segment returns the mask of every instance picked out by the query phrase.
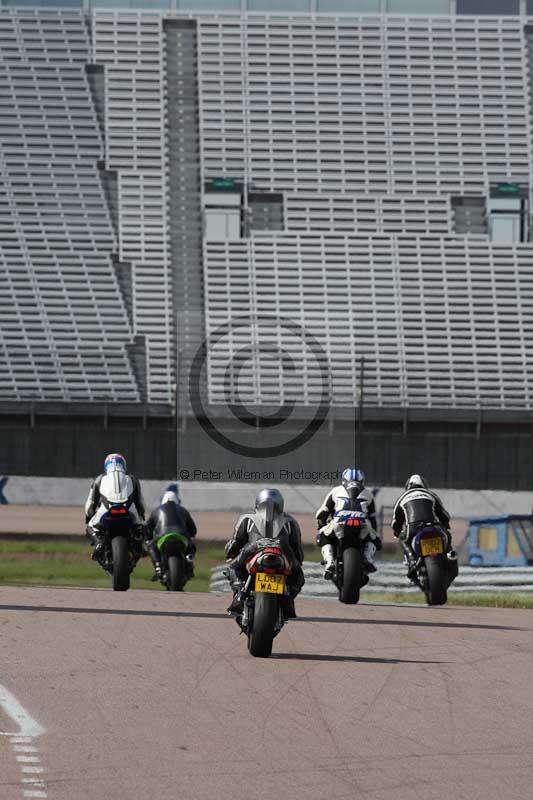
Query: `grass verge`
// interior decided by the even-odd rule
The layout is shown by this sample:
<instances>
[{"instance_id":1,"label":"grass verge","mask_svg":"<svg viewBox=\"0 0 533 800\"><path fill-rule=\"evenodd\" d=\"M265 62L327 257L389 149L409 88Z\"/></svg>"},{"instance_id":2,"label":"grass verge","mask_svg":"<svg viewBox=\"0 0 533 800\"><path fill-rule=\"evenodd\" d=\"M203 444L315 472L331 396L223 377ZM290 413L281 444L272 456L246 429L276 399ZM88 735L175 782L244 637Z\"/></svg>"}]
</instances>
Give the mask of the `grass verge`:
<instances>
[{"instance_id":1,"label":"grass verge","mask_svg":"<svg viewBox=\"0 0 533 800\"><path fill-rule=\"evenodd\" d=\"M496 593L460 593L449 592L447 606L469 606L499 608L533 608L533 597L527 593L504 592ZM405 593L379 592L365 593L363 588L360 598L367 603L397 603L416 604L425 606L426 602L422 592Z\"/></svg>"},{"instance_id":2,"label":"grass verge","mask_svg":"<svg viewBox=\"0 0 533 800\"><path fill-rule=\"evenodd\" d=\"M40 541L22 535L16 539L0 540L0 585L64 586L98 588L109 588L112 580L90 557L91 549L83 538L80 542L65 541L64 539ZM504 608L533 608L533 596L525 593L449 593L448 605L477 606ZM206 592L209 588L212 567L224 562L223 544L199 540L194 577L186 586L185 591ZM425 605L425 600L422 593L363 593L362 597L367 602L415 603ZM160 584L151 582L152 567L148 557L140 561L132 574L131 585L133 589L164 589ZM319 549L307 544L304 548L306 561L320 561Z\"/></svg>"},{"instance_id":3,"label":"grass verge","mask_svg":"<svg viewBox=\"0 0 533 800\"><path fill-rule=\"evenodd\" d=\"M84 539L80 542L62 541L35 541L22 536L17 540L0 541L0 585L69 586L96 588L110 588L112 579L91 558L91 548ZM195 570L195 576L187 585L185 591L195 591L204 592L209 590L211 567L224 561L223 545L199 541ZM131 589L158 589L165 590L160 583L153 583L149 580L153 572L151 561L145 557L137 565L131 577Z\"/></svg>"}]
</instances>

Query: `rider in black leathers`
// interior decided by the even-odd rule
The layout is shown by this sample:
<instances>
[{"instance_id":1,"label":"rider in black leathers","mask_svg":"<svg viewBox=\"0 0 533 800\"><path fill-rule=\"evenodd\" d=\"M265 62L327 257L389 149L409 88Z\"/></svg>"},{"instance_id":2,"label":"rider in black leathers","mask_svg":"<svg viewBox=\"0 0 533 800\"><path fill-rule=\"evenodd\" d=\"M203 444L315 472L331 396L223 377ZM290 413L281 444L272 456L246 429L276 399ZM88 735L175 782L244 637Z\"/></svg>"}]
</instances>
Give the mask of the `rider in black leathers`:
<instances>
[{"instance_id":1,"label":"rider in black leathers","mask_svg":"<svg viewBox=\"0 0 533 800\"><path fill-rule=\"evenodd\" d=\"M161 555L156 543L159 538L169 533L177 533L189 539L186 554L186 561L189 568L188 578L193 577L193 560L196 549L193 539L197 532L197 527L187 509L181 505L176 492L168 491L163 495L161 504L153 510L146 525L146 546L154 567L153 581L161 579Z\"/></svg>"},{"instance_id":2,"label":"rider in black leathers","mask_svg":"<svg viewBox=\"0 0 533 800\"><path fill-rule=\"evenodd\" d=\"M285 605L284 612L286 617L291 618L295 617L294 601L305 582L302 565L304 557L300 528L297 521L290 515L283 512L284 501L280 491L273 489L264 489L258 493L255 503L255 512L246 514L240 517L235 527L232 539L226 544L225 552L228 559L233 558L228 570L228 578L234 592L234 598L227 611L233 613L241 613L244 599L241 592L247 577L246 562L256 551L256 542L265 537L279 539L281 547L291 562L292 570L287 579L288 596L283 597ZM272 530L265 528L264 510L269 503L273 511Z\"/></svg>"},{"instance_id":3,"label":"rider in black leathers","mask_svg":"<svg viewBox=\"0 0 533 800\"><path fill-rule=\"evenodd\" d=\"M450 517L437 494L429 489L428 482L423 476L415 474L410 477L406 483L404 492L398 499L393 510L392 521L393 534L398 538L406 526L406 538L410 539L421 525L425 523L436 523L441 525L445 531L449 531L450 523Z\"/></svg>"},{"instance_id":4,"label":"rider in black leathers","mask_svg":"<svg viewBox=\"0 0 533 800\"><path fill-rule=\"evenodd\" d=\"M456 557L455 551L452 550L452 541L450 531L450 516L444 507L438 495L429 489L428 481L421 475L414 474L407 480L403 494L398 499L393 510L391 526L395 537L405 541L409 542L421 526L427 523L440 525L447 534L447 543L446 552ZM408 571L413 572L415 568L411 564Z\"/></svg>"}]
</instances>

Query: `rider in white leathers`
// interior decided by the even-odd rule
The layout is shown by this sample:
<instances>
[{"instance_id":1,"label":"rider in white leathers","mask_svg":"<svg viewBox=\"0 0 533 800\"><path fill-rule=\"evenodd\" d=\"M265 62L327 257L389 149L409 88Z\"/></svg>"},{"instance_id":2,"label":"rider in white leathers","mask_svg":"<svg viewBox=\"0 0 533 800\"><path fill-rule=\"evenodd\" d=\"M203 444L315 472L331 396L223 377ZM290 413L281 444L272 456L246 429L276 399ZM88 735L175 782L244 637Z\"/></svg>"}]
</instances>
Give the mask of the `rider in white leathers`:
<instances>
[{"instance_id":1,"label":"rider in white leathers","mask_svg":"<svg viewBox=\"0 0 533 800\"><path fill-rule=\"evenodd\" d=\"M104 546L102 518L112 504L119 503L127 504L129 513L133 523L134 533L141 544L144 532L143 522L145 514L145 508L139 481L132 475L127 473L126 459L121 454L109 454L104 461L104 472L97 477L92 483L85 506L86 535L94 546L93 559L97 556Z\"/></svg>"},{"instance_id":2,"label":"rider in white leathers","mask_svg":"<svg viewBox=\"0 0 533 800\"><path fill-rule=\"evenodd\" d=\"M348 467L342 472L342 484L335 487L330 491L316 514L318 530L317 535L317 543L321 548L322 557L325 565L324 578L331 580L333 576L335 567L335 551L334 547L336 526L344 525L343 518L347 511L359 511L365 515L367 522L362 528L360 534L361 540L364 544L363 553L363 566L366 572L374 572L376 568L373 561L374 553L382 548L381 540L377 530L376 512L373 496L364 486L365 476L360 469Z\"/></svg>"}]
</instances>

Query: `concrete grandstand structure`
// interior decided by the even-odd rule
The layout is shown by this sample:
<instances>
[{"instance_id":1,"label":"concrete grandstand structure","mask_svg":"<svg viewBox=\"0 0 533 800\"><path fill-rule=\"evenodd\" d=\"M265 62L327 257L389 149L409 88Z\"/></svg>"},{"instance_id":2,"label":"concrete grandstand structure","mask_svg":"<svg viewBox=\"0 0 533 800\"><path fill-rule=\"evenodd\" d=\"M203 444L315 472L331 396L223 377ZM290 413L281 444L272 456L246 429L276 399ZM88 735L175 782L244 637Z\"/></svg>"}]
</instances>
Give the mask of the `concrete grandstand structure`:
<instances>
[{"instance_id":1,"label":"concrete grandstand structure","mask_svg":"<svg viewBox=\"0 0 533 800\"><path fill-rule=\"evenodd\" d=\"M331 2L257 3L145 3L150 9L100 8L103 3L64 3L71 8L21 8L4 0L0 15L1 124L0 133L1 401L142 403L170 408L203 339L235 319L251 315L250 329L228 331L208 352L205 400L215 408L227 402L229 368L232 399L260 409L294 403L304 411L320 400L326 362L329 400L339 414L353 412L361 391L358 363L365 356L364 403L372 408L532 410L533 404L533 247L530 221L533 181L531 79L533 43L533 10L527 2L506 3L495 15L470 14L467 0ZM325 362L282 324L272 331L271 317L301 325L318 343Z\"/></svg>"}]
</instances>

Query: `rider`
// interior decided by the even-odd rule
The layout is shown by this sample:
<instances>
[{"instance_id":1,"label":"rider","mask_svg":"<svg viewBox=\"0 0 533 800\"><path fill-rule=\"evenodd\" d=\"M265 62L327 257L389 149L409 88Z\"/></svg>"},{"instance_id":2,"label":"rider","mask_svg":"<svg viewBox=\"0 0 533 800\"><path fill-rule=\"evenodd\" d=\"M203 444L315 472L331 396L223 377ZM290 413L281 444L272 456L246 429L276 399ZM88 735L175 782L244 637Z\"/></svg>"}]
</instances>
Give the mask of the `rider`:
<instances>
[{"instance_id":1,"label":"rider","mask_svg":"<svg viewBox=\"0 0 533 800\"><path fill-rule=\"evenodd\" d=\"M232 539L225 545L225 552L228 559L233 559L228 570L228 578L234 592L233 600L228 608L229 612L240 613L243 609L244 598L241 591L247 578L246 561L256 550L256 542L263 538L275 538L280 540L280 545L291 562L292 570L287 579L287 586L289 594L284 597L284 613L287 618L295 618L294 600L305 582L302 565L304 557L299 524L292 516L284 512L284 500L282 495L277 489L263 489L257 495L255 501L255 511L241 516L236 524ZM272 530L267 529L267 518L272 518Z\"/></svg>"},{"instance_id":2,"label":"rider","mask_svg":"<svg viewBox=\"0 0 533 800\"><path fill-rule=\"evenodd\" d=\"M85 506L86 535L90 540L94 548L92 558L96 559L104 546L104 529L100 521L112 503L126 503L133 524L134 538L141 552L144 532L143 522L145 515L145 507L138 479L127 472L127 465L124 456L117 453L113 453L106 456L104 463L104 471L92 482Z\"/></svg>"},{"instance_id":3,"label":"rider","mask_svg":"<svg viewBox=\"0 0 533 800\"><path fill-rule=\"evenodd\" d=\"M189 570L189 578L194 576L194 555L196 551L196 546L192 540L197 532L197 527L187 509L181 505L177 492L171 491L166 491L163 496L160 505L152 511L146 525L146 538L147 548L154 567L153 581L159 580L161 576L161 555L156 543L160 537L170 533L175 533L187 540L182 543L186 546L186 560Z\"/></svg>"},{"instance_id":4,"label":"rider","mask_svg":"<svg viewBox=\"0 0 533 800\"><path fill-rule=\"evenodd\" d=\"M450 531L450 516L444 507L438 495L429 489L428 481L420 474L412 474L405 484L405 490L398 499L393 510L391 526L395 537L409 542L420 526L426 523L441 525L447 535L447 541L446 550L450 558L457 558L456 552L452 548L452 541ZM410 565L408 574L414 570L414 565ZM402 533L405 525L406 531Z\"/></svg>"},{"instance_id":5,"label":"rider","mask_svg":"<svg viewBox=\"0 0 533 800\"><path fill-rule=\"evenodd\" d=\"M365 526L363 558L363 567L367 573L377 571L372 559L377 551L381 549L382 545L380 537L377 531L376 510L373 496L369 490L365 488L365 475L359 468L349 467L342 471L342 483L330 491L316 514L318 530L316 543L321 547L321 551L325 565L324 578L331 580L335 569L335 553L331 538L337 525L342 523L336 520L336 515L346 511L359 511L365 514L370 525Z\"/></svg>"},{"instance_id":6,"label":"rider","mask_svg":"<svg viewBox=\"0 0 533 800\"><path fill-rule=\"evenodd\" d=\"M449 534L450 522L450 515L445 509L440 499L436 493L430 490L427 480L419 474L413 474L408 479L405 485L405 490L394 506L391 525L395 537L399 538L405 525L407 529L404 539L411 539L421 525L425 523L438 523L448 532L448 550L451 546L451 538Z\"/></svg>"}]
</instances>

